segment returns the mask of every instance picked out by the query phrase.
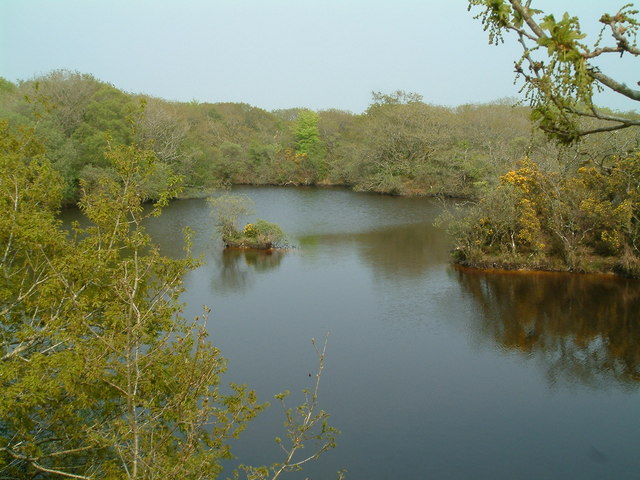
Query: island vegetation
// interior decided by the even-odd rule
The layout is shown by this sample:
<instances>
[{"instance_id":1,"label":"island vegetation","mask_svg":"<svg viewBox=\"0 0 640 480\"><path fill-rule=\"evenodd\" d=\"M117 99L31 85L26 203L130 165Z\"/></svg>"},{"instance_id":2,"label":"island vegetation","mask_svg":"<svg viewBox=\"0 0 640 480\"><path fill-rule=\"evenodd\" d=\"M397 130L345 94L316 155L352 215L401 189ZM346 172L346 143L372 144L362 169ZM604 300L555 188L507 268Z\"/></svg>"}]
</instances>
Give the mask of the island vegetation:
<instances>
[{"instance_id":1,"label":"island vegetation","mask_svg":"<svg viewBox=\"0 0 640 480\"><path fill-rule=\"evenodd\" d=\"M266 250L271 250L275 248L284 248L287 244L286 235L278 225L259 218L253 223L247 223L241 229L238 225L239 217L252 214L251 206L252 202L250 198L240 195L225 194L208 198L209 204L212 210L212 214L215 218L218 232L226 248L232 248Z\"/></svg>"},{"instance_id":2,"label":"island vegetation","mask_svg":"<svg viewBox=\"0 0 640 480\"><path fill-rule=\"evenodd\" d=\"M216 478L231 452L229 443L264 406L246 386L221 384L226 362L205 337L206 310L195 320L184 319L180 300L183 274L199 265L189 254L189 231L185 232L186 258L164 258L142 225L146 216L158 215L171 198L206 194L227 184L340 185L367 192L448 197L465 200L464 213L452 221L455 260L474 266L610 272L640 277L640 114L597 108L591 97L599 84L633 100L640 100L640 92L615 80L589 62L602 55L638 55L636 11L628 7L599 19L614 42L585 46L578 18L545 16L516 0L470 0L494 41L511 31L525 48L515 66L525 85L527 105L512 106L512 99L453 108L426 104L419 95L405 92L373 93L371 105L363 114L334 110L315 112L301 108L269 112L246 104L173 102L120 90L85 73L58 71L17 83L0 78L0 248L2 275L0 290L0 471L5 479L68 478ZM319 369L315 385L302 405L286 412L285 460L270 467L244 468L249 478L275 478L333 447L336 430L327 425L327 413L318 410L317 395L325 349L318 349ZM236 199L212 199L223 240L230 245L261 247L282 245L286 241L279 227L262 220L240 227L236 222L246 208ZM56 215L64 206L79 206L90 225L65 231ZM300 461L295 456L309 439L320 440L319 447Z\"/></svg>"}]
</instances>

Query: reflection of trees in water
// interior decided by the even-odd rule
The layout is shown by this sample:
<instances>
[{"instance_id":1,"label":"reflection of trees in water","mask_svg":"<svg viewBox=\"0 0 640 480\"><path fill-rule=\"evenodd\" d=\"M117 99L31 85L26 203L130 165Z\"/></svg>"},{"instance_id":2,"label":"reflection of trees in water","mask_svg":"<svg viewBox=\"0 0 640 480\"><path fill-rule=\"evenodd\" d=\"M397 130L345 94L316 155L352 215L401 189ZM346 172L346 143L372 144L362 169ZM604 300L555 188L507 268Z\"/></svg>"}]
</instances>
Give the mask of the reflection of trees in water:
<instances>
[{"instance_id":1,"label":"reflection of trees in water","mask_svg":"<svg viewBox=\"0 0 640 480\"><path fill-rule=\"evenodd\" d=\"M245 250L223 249L220 255L220 263L219 276L213 280L214 288L219 291L228 291L232 292L243 291L251 284L252 278L255 272L263 272L279 267L285 252L284 250L271 250L267 251L253 250Z\"/></svg>"},{"instance_id":2,"label":"reflection of trees in water","mask_svg":"<svg viewBox=\"0 0 640 480\"><path fill-rule=\"evenodd\" d=\"M441 230L430 224L410 224L390 227L363 232L318 235L300 238L301 248L312 248L318 245L335 246L352 243L357 246L361 258L377 272L389 277L400 277L415 278L420 276L428 269L436 265L440 265L448 260L448 240Z\"/></svg>"},{"instance_id":3,"label":"reflection of trees in water","mask_svg":"<svg viewBox=\"0 0 640 480\"><path fill-rule=\"evenodd\" d=\"M629 385L640 382L640 283L625 279L565 274L539 274L493 273L465 270L457 270L457 279L473 297L484 314L478 316L483 334L497 341L500 346L541 357L552 383L564 377L568 380L594 386L613 380Z\"/></svg>"},{"instance_id":4,"label":"reflection of trees in water","mask_svg":"<svg viewBox=\"0 0 640 480\"><path fill-rule=\"evenodd\" d=\"M362 234L358 236L361 245L360 254L362 258L378 272L387 277L404 277L413 278L421 276L426 270L447 261L448 255L448 244L446 236L438 229L429 224L419 224L394 227Z\"/></svg>"}]
</instances>

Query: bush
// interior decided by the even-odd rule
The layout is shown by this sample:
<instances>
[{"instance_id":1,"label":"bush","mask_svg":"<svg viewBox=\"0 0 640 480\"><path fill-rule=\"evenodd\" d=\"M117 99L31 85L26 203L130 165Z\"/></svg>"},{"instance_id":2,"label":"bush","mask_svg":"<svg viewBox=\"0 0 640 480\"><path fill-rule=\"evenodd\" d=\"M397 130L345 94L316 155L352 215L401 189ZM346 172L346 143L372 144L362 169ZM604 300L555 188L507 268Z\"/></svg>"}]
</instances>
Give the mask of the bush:
<instances>
[{"instance_id":1,"label":"bush","mask_svg":"<svg viewBox=\"0 0 640 480\"><path fill-rule=\"evenodd\" d=\"M251 200L245 196L226 194L218 197L209 199L209 203L212 209L212 213L216 220L218 231L226 247L250 248L265 249L286 247L286 236L280 227L276 224L259 219L254 223L247 223L241 231L238 227L238 217L252 213L249 207Z\"/></svg>"},{"instance_id":2,"label":"bush","mask_svg":"<svg viewBox=\"0 0 640 480\"><path fill-rule=\"evenodd\" d=\"M282 230L277 224L258 219L255 223L250 223L246 224L242 232L234 231L231 235L223 236L223 241L227 247L250 248L262 249L279 248L286 246L286 236Z\"/></svg>"}]
</instances>

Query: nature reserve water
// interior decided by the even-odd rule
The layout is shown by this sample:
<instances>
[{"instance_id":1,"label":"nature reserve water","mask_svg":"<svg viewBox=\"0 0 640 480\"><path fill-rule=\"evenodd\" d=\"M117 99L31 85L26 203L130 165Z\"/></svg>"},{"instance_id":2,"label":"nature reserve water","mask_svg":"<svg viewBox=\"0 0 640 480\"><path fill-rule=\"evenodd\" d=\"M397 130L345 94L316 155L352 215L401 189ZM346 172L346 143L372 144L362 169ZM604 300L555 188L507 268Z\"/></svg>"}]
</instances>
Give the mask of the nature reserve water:
<instances>
[{"instance_id":1,"label":"nature reserve water","mask_svg":"<svg viewBox=\"0 0 640 480\"><path fill-rule=\"evenodd\" d=\"M213 308L209 324L211 339L229 360L227 380L249 384L265 402L284 389L295 393L310 385L317 365L310 338L320 341L330 332L320 395L320 406L331 413L331 423L341 430L337 447L294 478L332 479L340 469L348 469L347 479L635 479L640 477L640 282L604 277L545 274L511 274L458 270L448 263L447 236L432 223L443 207L437 200L358 194L339 189L283 188L237 188L255 201L256 216L279 224L298 248L270 255L247 252L224 252L220 243L212 239L213 223L205 200L174 201L160 218L149 223L149 229L167 255L181 254L181 228L188 225L196 231L193 253L202 255L207 264L186 276L186 315L199 315L203 304ZM243 464L269 464L282 458L272 438L283 435L281 410L276 402L251 424L234 450Z\"/></svg>"}]
</instances>

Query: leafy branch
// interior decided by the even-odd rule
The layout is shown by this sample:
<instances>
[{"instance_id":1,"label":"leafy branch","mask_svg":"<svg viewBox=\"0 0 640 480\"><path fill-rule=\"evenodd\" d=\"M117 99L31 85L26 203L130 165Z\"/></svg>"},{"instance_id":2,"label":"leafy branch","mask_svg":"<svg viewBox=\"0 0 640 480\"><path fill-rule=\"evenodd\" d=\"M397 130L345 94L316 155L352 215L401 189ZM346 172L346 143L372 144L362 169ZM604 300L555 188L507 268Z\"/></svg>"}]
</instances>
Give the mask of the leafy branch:
<instances>
[{"instance_id":1,"label":"leafy branch","mask_svg":"<svg viewBox=\"0 0 640 480\"><path fill-rule=\"evenodd\" d=\"M523 51L521 58L514 63L517 77L523 78L526 99L533 109L533 117L544 131L563 143L570 143L586 135L594 133L612 131L640 125L640 119L601 111L593 102L594 91L610 90L631 100L640 101L640 90L630 87L594 65L591 60L607 55L616 54L621 57L625 54L637 57L640 53L636 40L639 24L636 18L638 11L630 4L625 5L615 14L604 14L599 20L603 27L594 45L590 47L582 41L586 36L581 30L579 19L566 13L558 20L552 15L543 15L542 11L531 8L532 0L469 0L469 9L480 6L481 10L474 18L480 19L489 35L490 43L497 44L504 42L504 32L514 32ZM604 45L605 31L609 33L610 44ZM579 122L581 118L591 120L586 122Z\"/></svg>"},{"instance_id":2,"label":"leafy branch","mask_svg":"<svg viewBox=\"0 0 640 480\"><path fill-rule=\"evenodd\" d=\"M323 410L319 409L318 401L320 382L325 364L325 356L328 338L327 336L321 349L316 344L315 339L311 339L318 359L318 368L313 389L304 389L304 402L294 408L288 407L286 401L291 392L287 391L274 396L280 402L285 415L284 425L287 433L287 439L275 438L276 443L280 446L284 454L284 461L269 466L255 467L241 465L240 469L245 471L248 480L277 480L283 473L300 471L305 464L319 458L322 454L335 447L335 437L341 432L328 424L329 414ZM312 453L304 455L300 452L307 447L311 441L314 447ZM339 480L344 477L344 472L340 471L338 475ZM239 473L235 471L235 478L239 478Z\"/></svg>"}]
</instances>

